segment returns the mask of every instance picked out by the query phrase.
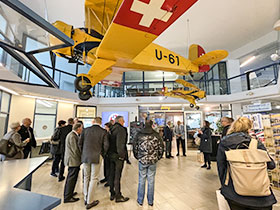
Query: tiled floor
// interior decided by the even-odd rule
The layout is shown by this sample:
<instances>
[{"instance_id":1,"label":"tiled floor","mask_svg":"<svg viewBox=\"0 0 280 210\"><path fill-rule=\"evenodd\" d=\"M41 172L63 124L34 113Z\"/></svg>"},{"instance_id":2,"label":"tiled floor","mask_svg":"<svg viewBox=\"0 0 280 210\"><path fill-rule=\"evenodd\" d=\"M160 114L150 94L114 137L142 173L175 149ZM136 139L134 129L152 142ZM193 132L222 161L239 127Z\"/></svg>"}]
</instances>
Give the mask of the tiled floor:
<instances>
[{"instance_id":1,"label":"tiled floor","mask_svg":"<svg viewBox=\"0 0 280 210\"><path fill-rule=\"evenodd\" d=\"M109 189L104 187L103 184L99 184L98 189L96 192L96 197L100 202L100 204L92 209L101 210L132 210L139 209L170 210L218 210L215 191L220 187L217 174L216 163L212 163L212 170L201 169L196 157L196 151L192 151L188 153L188 157L174 157L174 159L162 159L158 164L156 177L155 198L154 207L149 207L145 199L143 207L138 206L136 201L137 197L138 169L137 161L133 158L131 158L132 165L125 164L122 179L122 194L131 198L127 203L116 203L109 200ZM51 162L48 162L40 168L34 173L32 191L52 196L63 198L64 180L61 184L54 178L49 175L50 173ZM83 202L82 185L81 174L80 174L76 191L78 192L78 196L81 200L75 203L69 204L62 204L55 209L60 210L76 210L85 209ZM277 190L276 195L280 194Z\"/></svg>"}]
</instances>

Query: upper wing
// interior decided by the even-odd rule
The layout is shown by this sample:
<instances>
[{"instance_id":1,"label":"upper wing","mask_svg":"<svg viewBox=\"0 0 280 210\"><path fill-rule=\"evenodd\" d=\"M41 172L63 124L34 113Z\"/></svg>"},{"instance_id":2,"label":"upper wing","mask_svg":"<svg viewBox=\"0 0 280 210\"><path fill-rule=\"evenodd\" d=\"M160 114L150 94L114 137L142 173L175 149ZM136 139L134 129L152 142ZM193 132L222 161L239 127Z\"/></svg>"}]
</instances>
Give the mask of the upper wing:
<instances>
[{"instance_id":1,"label":"upper wing","mask_svg":"<svg viewBox=\"0 0 280 210\"><path fill-rule=\"evenodd\" d=\"M103 35L105 34L111 23L115 15L123 1L124 0L85 0L85 27L91 29L93 29Z\"/></svg>"},{"instance_id":2,"label":"upper wing","mask_svg":"<svg viewBox=\"0 0 280 210\"><path fill-rule=\"evenodd\" d=\"M184 13L198 0L124 0L100 45L97 51L97 56L101 58L114 60L121 59L131 60L135 57L155 39Z\"/></svg>"}]
</instances>

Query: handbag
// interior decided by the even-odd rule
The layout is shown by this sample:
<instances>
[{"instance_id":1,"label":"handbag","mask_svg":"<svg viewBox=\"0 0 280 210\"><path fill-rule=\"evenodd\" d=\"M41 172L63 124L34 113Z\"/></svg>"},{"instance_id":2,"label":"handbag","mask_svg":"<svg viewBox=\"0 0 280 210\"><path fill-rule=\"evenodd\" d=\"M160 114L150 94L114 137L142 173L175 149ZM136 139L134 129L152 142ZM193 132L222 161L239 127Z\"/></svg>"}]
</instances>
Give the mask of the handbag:
<instances>
[{"instance_id":1,"label":"handbag","mask_svg":"<svg viewBox=\"0 0 280 210\"><path fill-rule=\"evenodd\" d=\"M11 158L15 156L19 151L17 146L9 140L5 139L1 139L0 142L0 154L4 155L9 158Z\"/></svg>"}]
</instances>

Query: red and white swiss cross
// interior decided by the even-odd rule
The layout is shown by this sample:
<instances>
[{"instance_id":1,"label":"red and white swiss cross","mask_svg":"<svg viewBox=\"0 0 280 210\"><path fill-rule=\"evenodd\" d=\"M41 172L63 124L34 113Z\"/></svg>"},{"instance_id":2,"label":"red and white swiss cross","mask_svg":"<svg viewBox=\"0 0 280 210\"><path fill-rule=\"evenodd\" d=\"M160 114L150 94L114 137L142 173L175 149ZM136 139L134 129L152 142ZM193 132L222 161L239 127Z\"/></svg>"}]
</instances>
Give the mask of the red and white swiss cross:
<instances>
[{"instance_id":1,"label":"red and white swiss cross","mask_svg":"<svg viewBox=\"0 0 280 210\"><path fill-rule=\"evenodd\" d=\"M179 0L181 1L175 0L124 0L124 1L119 10L113 22L124 26L142 31L151 33L158 36L175 21L194 4L198 0Z\"/></svg>"}]
</instances>

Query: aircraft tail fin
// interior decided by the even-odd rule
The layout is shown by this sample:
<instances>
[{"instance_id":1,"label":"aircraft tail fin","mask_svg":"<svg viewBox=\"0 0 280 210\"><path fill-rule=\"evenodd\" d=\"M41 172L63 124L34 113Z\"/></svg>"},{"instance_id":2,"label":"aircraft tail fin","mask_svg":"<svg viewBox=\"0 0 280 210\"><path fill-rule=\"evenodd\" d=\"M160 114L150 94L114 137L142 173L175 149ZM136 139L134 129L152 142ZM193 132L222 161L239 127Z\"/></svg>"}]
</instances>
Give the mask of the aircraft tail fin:
<instances>
[{"instance_id":1,"label":"aircraft tail fin","mask_svg":"<svg viewBox=\"0 0 280 210\"><path fill-rule=\"evenodd\" d=\"M194 61L200 57L204 55L205 55L205 51L201 46L196 44L192 44L189 49L189 60ZM210 66L208 65L202 65L200 66L199 67L199 72L205 72L210 70Z\"/></svg>"},{"instance_id":2,"label":"aircraft tail fin","mask_svg":"<svg viewBox=\"0 0 280 210\"><path fill-rule=\"evenodd\" d=\"M218 50L212 51L206 54L204 50L201 46L194 44L190 46L189 51L189 60L191 60L193 64L199 67L199 72L205 72L210 70L210 65L213 65L219 62L228 56L228 52L225 50Z\"/></svg>"}]
</instances>

